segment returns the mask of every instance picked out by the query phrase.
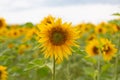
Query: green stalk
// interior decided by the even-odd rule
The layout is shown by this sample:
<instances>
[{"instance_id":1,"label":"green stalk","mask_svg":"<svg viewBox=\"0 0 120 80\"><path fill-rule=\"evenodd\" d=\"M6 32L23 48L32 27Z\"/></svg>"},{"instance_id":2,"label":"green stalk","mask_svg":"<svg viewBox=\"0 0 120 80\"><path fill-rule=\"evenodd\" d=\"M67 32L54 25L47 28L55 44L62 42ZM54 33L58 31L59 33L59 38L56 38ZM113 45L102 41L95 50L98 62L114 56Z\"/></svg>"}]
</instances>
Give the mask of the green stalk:
<instances>
[{"instance_id":1,"label":"green stalk","mask_svg":"<svg viewBox=\"0 0 120 80\"><path fill-rule=\"evenodd\" d=\"M118 54L116 57L115 64L115 75L114 80L118 80ZM118 43L118 53L119 55L119 50L120 52L119 47L120 42L119 35L118 36L118 40L119 38Z\"/></svg>"},{"instance_id":2,"label":"green stalk","mask_svg":"<svg viewBox=\"0 0 120 80\"><path fill-rule=\"evenodd\" d=\"M97 80L100 80L100 63L101 65L100 61L100 57L101 55L99 55L98 58L98 62L97 69L98 73L97 76ZM101 52L99 53L101 54Z\"/></svg>"},{"instance_id":3,"label":"green stalk","mask_svg":"<svg viewBox=\"0 0 120 80\"><path fill-rule=\"evenodd\" d=\"M55 56L53 56L53 69L52 80L55 80L55 64L56 60L55 62Z\"/></svg>"},{"instance_id":4,"label":"green stalk","mask_svg":"<svg viewBox=\"0 0 120 80\"><path fill-rule=\"evenodd\" d=\"M115 80L118 80L118 71L117 73L118 69L118 57L116 55L115 66Z\"/></svg>"},{"instance_id":5,"label":"green stalk","mask_svg":"<svg viewBox=\"0 0 120 80\"><path fill-rule=\"evenodd\" d=\"M70 61L68 61L67 68L67 80L70 80L70 70L69 72L70 68Z\"/></svg>"}]
</instances>

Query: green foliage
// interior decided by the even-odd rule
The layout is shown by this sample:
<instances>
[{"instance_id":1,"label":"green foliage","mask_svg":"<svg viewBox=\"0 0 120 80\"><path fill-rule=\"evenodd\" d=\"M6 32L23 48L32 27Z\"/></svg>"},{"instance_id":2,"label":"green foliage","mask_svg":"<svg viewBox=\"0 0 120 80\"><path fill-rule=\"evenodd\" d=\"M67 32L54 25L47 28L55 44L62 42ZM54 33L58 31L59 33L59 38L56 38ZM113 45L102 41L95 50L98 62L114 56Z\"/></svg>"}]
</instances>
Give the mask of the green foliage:
<instances>
[{"instance_id":1,"label":"green foliage","mask_svg":"<svg viewBox=\"0 0 120 80\"><path fill-rule=\"evenodd\" d=\"M52 60L50 59L45 59L41 50L40 45L36 40L35 35L34 36L25 42L22 41L24 37L23 36L15 39L10 39L3 36L0 36L0 65L6 66L7 67L8 75L8 80L51 80L52 76ZM85 49L85 47L87 44L86 40L89 35L94 32L93 29L91 30L86 32L78 41L78 45L80 45L80 47L72 47L73 51L73 53L69 58L68 60L64 60L62 63L58 64L56 64L56 80L96 80L96 78L98 74L97 66L98 62L98 58L96 57L89 57L86 52ZM114 57L111 61L107 62L104 61L102 57L101 60L100 69L101 71L101 80L113 80L113 77L115 73L115 62L116 56L114 56ZM111 33L102 34L98 35L103 38L106 38L112 41L118 49L117 57L118 56L119 58L120 52L119 50L120 46L119 40L120 38L120 31L116 32L111 35ZM28 49L26 48L20 55L19 51L20 47L21 44L25 45L29 45L29 43L31 47ZM32 28L35 26L31 23L29 21L28 23L19 26L23 27L27 26L27 28ZM120 20L112 20L108 22L111 23L118 25L119 27L120 25ZM120 58L118 61L118 74L120 74L120 69L119 71L120 63ZM9 43L13 43L14 45L14 47L10 48L8 48ZM115 15L120 16L119 12L113 15ZM117 80L120 80L120 76L119 79Z\"/></svg>"},{"instance_id":2,"label":"green foliage","mask_svg":"<svg viewBox=\"0 0 120 80\"><path fill-rule=\"evenodd\" d=\"M116 16L120 16L120 13L115 13L112 15Z\"/></svg>"}]
</instances>

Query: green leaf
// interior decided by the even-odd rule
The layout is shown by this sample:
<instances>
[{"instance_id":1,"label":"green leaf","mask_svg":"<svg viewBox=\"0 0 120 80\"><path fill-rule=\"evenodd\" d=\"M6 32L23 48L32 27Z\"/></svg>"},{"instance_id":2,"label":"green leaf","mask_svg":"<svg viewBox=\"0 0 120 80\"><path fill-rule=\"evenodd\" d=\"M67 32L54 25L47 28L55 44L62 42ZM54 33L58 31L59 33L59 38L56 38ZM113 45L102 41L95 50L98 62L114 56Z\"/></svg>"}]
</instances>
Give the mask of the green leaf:
<instances>
[{"instance_id":1,"label":"green leaf","mask_svg":"<svg viewBox=\"0 0 120 80\"><path fill-rule=\"evenodd\" d=\"M25 68L25 71L33 69L40 68L45 66L45 61L42 59L36 59L28 63L27 68Z\"/></svg>"},{"instance_id":2,"label":"green leaf","mask_svg":"<svg viewBox=\"0 0 120 80\"><path fill-rule=\"evenodd\" d=\"M25 67L24 71L27 71L32 69L35 69L36 65L32 64L28 64L26 68Z\"/></svg>"},{"instance_id":3,"label":"green leaf","mask_svg":"<svg viewBox=\"0 0 120 80\"><path fill-rule=\"evenodd\" d=\"M40 77L46 77L50 72L50 68L47 66L45 66L37 70L38 75L40 75Z\"/></svg>"},{"instance_id":4,"label":"green leaf","mask_svg":"<svg viewBox=\"0 0 120 80\"><path fill-rule=\"evenodd\" d=\"M30 62L30 63L35 65L42 66L46 63L45 62L43 59L36 59Z\"/></svg>"},{"instance_id":5,"label":"green leaf","mask_svg":"<svg viewBox=\"0 0 120 80\"><path fill-rule=\"evenodd\" d=\"M81 48L76 47L72 47L72 48L74 51L74 53L83 54L87 53L85 51L80 49Z\"/></svg>"},{"instance_id":6,"label":"green leaf","mask_svg":"<svg viewBox=\"0 0 120 80\"><path fill-rule=\"evenodd\" d=\"M86 61L87 64L88 62L91 63L96 64L97 63L96 59L92 57L86 57L88 56L84 57L84 58Z\"/></svg>"},{"instance_id":7,"label":"green leaf","mask_svg":"<svg viewBox=\"0 0 120 80\"><path fill-rule=\"evenodd\" d=\"M112 64L104 64L102 67L102 72L105 72L110 69L111 65Z\"/></svg>"},{"instance_id":8,"label":"green leaf","mask_svg":"<svg viewBox=\"0 0 120 80\"><path fill-rule=\"evenodd\" d=\"M111 15L120 16L120 13L115 13Z\"/></svg>"},{"instance_id":9,"label":"green leaf","mask_svg":"<svg viewBox=\"0 0 120 80\"><path fill-rule=\"evenodd\" d=\"M34 25L30 22L28 22L24 25L28 27L33 27Z\"/></svg>"},{"instance_id":10,"label":"green leaf","mask_svg":"<svg viewBox=\"0 0 120 80\"><path fill-rule=\"evenodd\" d=\"M90 67L85 67L84 69L83 67L85 74L92 76L94 75L94 68Z\"/></svg>"}]
</instances>

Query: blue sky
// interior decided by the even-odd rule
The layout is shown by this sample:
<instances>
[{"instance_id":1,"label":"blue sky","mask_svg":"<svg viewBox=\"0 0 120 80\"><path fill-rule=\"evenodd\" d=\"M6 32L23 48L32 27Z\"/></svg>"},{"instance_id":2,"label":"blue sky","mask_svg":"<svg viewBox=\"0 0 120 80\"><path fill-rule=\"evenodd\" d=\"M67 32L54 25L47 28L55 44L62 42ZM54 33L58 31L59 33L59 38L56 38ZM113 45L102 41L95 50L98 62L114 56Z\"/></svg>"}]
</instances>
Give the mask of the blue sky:
<instances>
[{"instance_id":1,"label":"blue sky","mask_svg":"<svg viewBox=\"0 0 120 80\"><path fill-rule=\"evenodd\" d=\"M62 17L65 21L69 21L74 23L75 24L79 22L93 22L97 23L104 20L106 21L114 18L111 14L116 12L120 12L120 0L0 0L0 17L2 17L6 18L7 22L10 23L22 23L30 21L31 22L35 23L39 22L42 18L50 14L57 17Z\"/></svg>"},{"instance_id":2,"label":"blue sky","mask_svg":"<svg viewBox=\"0 0 120 80\"><path fill-rule=\"evenodd\" d=\"M0 9L7 9L8 10L20 8L21 9L26 9L40 7L42 6L47 7L47 6L51 7L66 6L75 5L90 4L94 4L92 5L97 4L102 4L107 5L105 4L116 5L120 5L120 0L0 0Z\"/></svg>"},{"instance_id":3,"label":"blue sky","mask_svg":"<svg viewBox=\"0 0 120 80\"><path fill-rule=\"evenodd\" d=\"M65 5L63 6L72 5L85 4L115 4L113 5L118 4L120 4L120 0L46 0L44 5L57 6ZM46 5L46 3L47 3L47 4Z\"/></svg>"}]
</instances>

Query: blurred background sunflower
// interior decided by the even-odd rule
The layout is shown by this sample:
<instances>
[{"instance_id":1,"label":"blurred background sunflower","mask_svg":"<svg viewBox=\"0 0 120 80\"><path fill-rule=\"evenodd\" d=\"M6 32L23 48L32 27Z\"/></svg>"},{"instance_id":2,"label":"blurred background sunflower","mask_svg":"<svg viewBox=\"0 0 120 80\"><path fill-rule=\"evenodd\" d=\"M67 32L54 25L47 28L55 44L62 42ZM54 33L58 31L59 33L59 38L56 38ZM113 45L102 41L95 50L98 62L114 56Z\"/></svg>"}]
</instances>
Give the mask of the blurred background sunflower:
<instances>
[{"instance_id":1,"label":"blurred background sunflower","mask_svg":"<svg viewBox=\"0 0 120 80\"><path fill-rule=\"evenodd\" d=\"M0 66L0 80L7 80L7 76L8 74L6 70L6 67L2 66Z\"/></svg>"}]
</instances>

